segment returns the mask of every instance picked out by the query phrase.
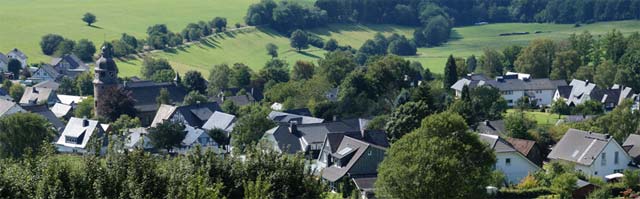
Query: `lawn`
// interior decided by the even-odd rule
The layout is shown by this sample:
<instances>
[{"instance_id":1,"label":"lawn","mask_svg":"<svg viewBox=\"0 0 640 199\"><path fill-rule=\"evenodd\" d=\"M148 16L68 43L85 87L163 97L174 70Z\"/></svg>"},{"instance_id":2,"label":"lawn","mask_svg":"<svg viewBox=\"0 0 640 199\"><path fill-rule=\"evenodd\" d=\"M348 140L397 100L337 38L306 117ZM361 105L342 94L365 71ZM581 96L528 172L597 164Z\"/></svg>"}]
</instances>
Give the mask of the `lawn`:
<instances>
[{"instance_id":1,"label":"lawn","mask_svg":"<svg viewBox=\"0 0 640 199\"><path fill-rule=\"evenodd\" d=\"M542 112L535 110L530 110L524 112L526 116L531 118L535 120L538 125L545 126L550 126L555 125L558 120L558 115L544 112ZM517 111L514 109L509 109L508 111L507 109L507 114L510 113Z\"/></svg>"},{"instance_id":2,"label":"lawn","mask_svg":"<svg viewBox=\"0 0 640 199\"><path fill-rule=\"evenodd\" d=\"M451 54L466 57L473 54L481 55L483 48L495 48L499 49L511 45L526 45L530 41L536 38L550 38L556 40L566 39L571 33L580 33L587 30L596 36L615 29L621 30L624 34L640 30L640 21L619 21L589 24L576 28L572 25L564 24L509 23L454 28L453 40L441 46L430 48L419 48L418 55L404 57L410 60L418 61L435 73L442 73L447 57ZM302 53L296 52L289 47L289 42L287 38L267 28L262 28L241 33L226 35L210 39L206 43L188 47L172 52L164 52L153 54L155 56L169 59L176 69L181 72L192 69L199 70L206 74L212 65L223 63L231 64L238 62L244 63L255 69L260 69L269 58L264 47L268 43L275 43L279 48L280 57L292 64L297 60L314 60L324 55L325 51L315 48L309 49ZM309 31L327 40L334 37L341 45L350 45L355 48L359 48L366 40L372 38L378 32L388 35L396 33L411 37L414 28L392 25L333 24L323 28L317 28ZM497 34L516 31L527 31L532 33L527 35L501 37ZM136 65L129 65L135 69L125 70L135 72ZM538 34L533 34L537 31L543 31ZM130 75L124 72L123 76Z\"/></svg>"},{"instance_id":3,"label":"lawn","mask_svg":"<svg viewBox=\"0 0 640 199\"><path fill-rule=\"evenodd\" d=\"M127 33L141 38L146 36L146 28L154 24L166 24L173 32L179 32L189 23L201 20L209 21L217 16L227 17L229 26L242 21L249 5L260 0L119 0L112 0L106 1L92 0L0 0L0 42L0 52L5 53L16 47L24 51L30 58L30 62L49 62L50 58L41 53L39 45L40 38L44 35L50 33L55 33L71 39L77 40L85 38L91 40L98 45L105 41L119 38L122 33ZM94 27L89 27L80 20L85 12L90 12L96 15L98 21Z\"/></svg>"}]
</instances>

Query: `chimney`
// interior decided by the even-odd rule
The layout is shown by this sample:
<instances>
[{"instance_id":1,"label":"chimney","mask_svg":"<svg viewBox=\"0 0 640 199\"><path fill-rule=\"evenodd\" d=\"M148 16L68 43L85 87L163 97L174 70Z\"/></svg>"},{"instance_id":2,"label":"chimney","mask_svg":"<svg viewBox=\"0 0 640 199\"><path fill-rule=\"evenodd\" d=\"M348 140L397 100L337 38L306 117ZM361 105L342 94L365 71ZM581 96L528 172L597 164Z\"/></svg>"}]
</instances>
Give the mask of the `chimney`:
<instances>
[{"instance_id":1,"label":"chimney","mask_svg":"<svg viewBox=\"0 0 640 199\"><path fill-rule=\"evenodd\" d=\"M612 136L610 134L605 134L605 139L608 139Z\"/></svg>"},{"instance_id":2,"label":"chimney","mask_svg":"<svg viewBox=\"0 0 640 199\"><path fill-rule=\"evenodd\" d=\"M490 125L490 121L489 120L485 120L484 123L485 126L489 126Z\"/></svg>"},{"instance_id":3,"label":"chimney","mask_svg":"<svg viewBox=\"0 0 640 199\"><path fill-rule=\"evenodd\" d=\"M337 121L337 115L333 115L333 119L332 117L333 120L331 121Z\"/></svg>"},{"instance_id":4,"label":"chimney","mask_svg":"<svg viewBox=\"0 0 640 199\"><path fill-rule=\"evenodd\" d=\"M89 121L85 115L82 120L82 126L85 127L89 126Z\"/></svg>"},{"instance_id":5,"label":"chimney","mask_svg":"<svg viewBox=\"0 0 640 199\"><path fill-rule=\"evenodd\" d=\"M128 85L128 81L124 80L126 81L123 81L123 86L126 88Z\"/></svg>"},{"instance_id":6,"label":"chimney","mask_svg":"<svg viewBox=\"0 0 640 199\"><path fill-rule=\"evenodd\" d=\"M504 77L502 76L497 76L496 79L498 82L504 82Z\"/></svg>"},{"instance_id":7,"label":"chimney","mask_svg":"<svg viewBox=\"0 0 640 199\"><path fill-rule=\"evenodd\" d=\"M35 88L37 87L32 87L32 93L38 93L37 89Z\"/></svg>"},{"instance_id":8,"label":"chimney","mask_svg":"<svg viewBox=\"0 0 640 199\"><path fill-rule=\"evenodd\" d=\"M296 134L298 130L297 129L297 121L292 121L289 123L290 127L289 125L289 130L291 134Z\"/></svg>"},{"instance_id":9,"label":"chimney","mask_svg":"<svg viewBox=\"0 0 640 199\"><path fill-rule=\"evenodd\" d=\"M590 81L589 80L585 80L585 86L588 85L589 85Z\"/></svg>"}]
</instances>

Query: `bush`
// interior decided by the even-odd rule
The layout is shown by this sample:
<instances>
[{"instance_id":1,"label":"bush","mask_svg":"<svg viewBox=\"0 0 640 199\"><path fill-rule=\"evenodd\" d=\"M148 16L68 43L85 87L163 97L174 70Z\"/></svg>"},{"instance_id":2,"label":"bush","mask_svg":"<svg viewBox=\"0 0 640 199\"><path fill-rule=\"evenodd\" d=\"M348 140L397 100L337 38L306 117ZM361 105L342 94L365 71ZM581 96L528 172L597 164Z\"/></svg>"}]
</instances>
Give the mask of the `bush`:
<instances>
[{"instance_id":1,"label":"bush","mask_svg":"<svg viewBox=\"0 0 640 199\"><path fill-rule=\"evenodd\" d=\"M553 193L549 188L543 187L538 187L540 188L524 189L513 189L509 188L501 189L499 190L497 196L496 194L496 198L536 198L540 196L552 194Z\"/></svg>"},{"instance_id":2,"label":"bush","mask_svg":"<svg viewBox=\"0 0 640 199\"><path fill-rule=\"evenodd\" d=\"M314 34L307 34L308 36L308 43L312 46L316 47L317 48L323 48L325 44L323 40L323 39L318 36Z\"/></svg>"}]
</instances>

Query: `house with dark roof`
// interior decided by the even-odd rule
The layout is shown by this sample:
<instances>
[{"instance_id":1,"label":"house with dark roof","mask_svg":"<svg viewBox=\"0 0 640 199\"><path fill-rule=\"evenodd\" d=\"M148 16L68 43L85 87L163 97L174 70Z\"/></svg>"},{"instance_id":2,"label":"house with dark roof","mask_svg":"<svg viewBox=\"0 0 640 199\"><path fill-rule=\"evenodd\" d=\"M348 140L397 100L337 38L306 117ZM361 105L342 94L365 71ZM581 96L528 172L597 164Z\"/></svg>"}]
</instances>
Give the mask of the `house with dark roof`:
<instances>
[{"instance_id":1,"label":"house with dark roof","mask_svg":"<svg viewBox=\"0 0 640 199\"><path fill-rule=\"evenodd\" d=\"M128 133L129 133L126 137L124 141L124 147L128 150L133 150L137 148L147 151L153 150L154 148L149 137L148 136L148 132L146 128L142 127L137 127L139 128L128 129Z\"/></svg>"},{"instance_id":2,"label":"house with dark roof","mask_svg":"<svg viewBox=\"0 0 640 199\"><path fill-rule=\"evenodd\" d=\"M505 140L515 149L536 165L540 167L544 166L543 165L544 158L543 153L541 148L535 141L531 140L522 139L514 138L506 138Z\"/></svg>"},{"instance_id":3,"label":"house with dark roof","mask_svg":"<svg viewBox=\"0 0 640 199\"><path fill-rule=\"evenodd\" d=\"M329 133L326 138L317 161L320 168L322 168L321 173L322 178L329 182L330 187L335 188L336 183L342 179L347 178L353 181L363 198L374 198L374 185L377 178L377 172L378 166L384 158L386 147L374 144L351 136L343 133Z\"/></svg>"},{"instance_id":4,"label":"house with dark roof","mask_svg":"<svg viewBox=\"0 0 640 199\"><path fill-rule=\"evenodd\" d=\"M523 178L530 174L532 174L541 169L539 165L531 161L524 155L520 152L510 143L508 141L497 135L479 134L479 139L490 147L493 150L496 157L495 169L500 171L505 174L508 184L516 184L520 182Z\"/></svg>"},{"instance_id":5,"label":"house with dark roof","mask_svg":"<svg viewBox=\"0 0 640 199\"><path fill-rule=\"evenodd\" d=\"M53 106L55 103L59 102L59 100L56 94L55 90L54 90L50 88L32 87L26 87L23 95L21 99L20 100L20 104L27 105L32 104L30 105L37 104L45 104L49 106Z\"/></svg>"},{"instance_id":6,"label":"house with dark roof","mask_svg":"<svg viewBox=\"0 0 640 199\"><path fill-rule=\"evenodd\" d=\"M268 116L270 120L274 121L275 122L285 124L294 122L298 124L310 124L323 123L325 119L308 116L295 114L291 113L276 111L271 111Z\"/></svg>"},{"instance_id":7,"label":"house with dark roof","mask_svg":"<svg viewBox=\"0 0 640 199\"><path fill-rule=\"evenodd\" d=\"M237 88L228 88L222 89L218 95L216 96L219 98L225 96L235 96L242 91L243 91L254 100L254 101L259 102L264 98L264 95L262 89L258 88L248 87L241 88L235 87Z\"/></svg>"},{"instance_id":8,"label":"house with dark roof","mask_svg":"<svg viewBox=\"0 0 640 199\"><path fill-rule=\"evenodd\" d=\"M48 107L47 105L43 104L39 105L30 105L22 106L22 108L29 112L37 114L43 116L48 122L52 124L56 132L60 132L64 129L65 125Z\"/></svg>"},{"instance_id":9,"label":"house with dark roof","mask_svg":"<svg viewBox=\"0 0 640 199\"><path fill-rule=\"evenodd\" d=\"M501 120L489 121L488 120L483 122L479 122L477 126L475 131L479 133L493 135L505 135L507 132L505 126L504 120Z\"/></svg>"},{"instance_id":10,"label":"house with dark roof","mask_svg":"<svg viewBox=\"0 0 640 199\"><path fill-rule=\"evenodd\" d=\"M460 97L463 87L467 86L471 89L482 86L489 86L498 89L509 106L514 106L518 100L525 96L529 97L532 101L536 101L538 105L547 106L551 104L555 93L559 86L563 86L567 83L563 80L551 80L547 78L533 79L528 74L512 73L507 73L507 75L495 77L497 79L490 79L485 76L477 74L471 74L459 80L453 85L452 84L451 89L455 90L456 97Z\"/></svg>"},{"instance_id":11,"label":"house with dark roof","mask_svg":"<svg viewBox=\"0 0 640 199\"><path fill-rule=\"evenodd\" d=\"M98 121L89 119L72 117L68 122L64 130L56 142L57 150L60 152L71 153L75 153L96 152L94 147L100 148L100 153L104 152L108 143L108 137L106 136L106 132L103 127Z\"/></svg>"},{"instance_id":12,"label":"house with dark roof","mask_svg":"<svg viewBox=\"0 0 640 199\"><path fill-rule=\"evenodd\" d=\"M616 84L610 88L601 89L597 87L597 85L587 80L581 80L573 79L568 86L559 87L554 96L554 101L562 99L570 106L575 106L584 103L585 101L592 100L597 101L603 104L605 110L610 110L622 103L626 99L632 98L633 94L631 88Z\"/></svg>"},{"instance_id":13,"label":"house with dark roof","mask_svg":"<svg viewBox=\"0 0 640 199\"><path fill-rule=\"evenodd\" d=\"M15 101L14 100L10 95L8 91L2 88L0 88L0 99L11 101Z\"/></svg>"},{"instance_id":14,"label":"house with dark roof","mask_svg":"<svg viewBox=\"0 0 640 199\"><path fill-rule=\"evenodd\" d=\"M629 165L633 163L633 159L620 144L617 143L613 137L607 134L602 134L574 129L569 129L558 143L552 149L551 153L547 156L550 161L568 162L573 164L576 171L578 171L588 176L595 176L603 178L607 175L615 173L621 173L626 169L630 169Z\"/></svg>"},{"instance_id":15,"label":"house with dark roof","mask_svg":"<svg viewBox=\"0 0 640 199\"><path fill-rule=\"evenodd\" d=\"M198 128L202 127L216 111L221 111L221 109L216 102L205 102L196 104L181 106L161 105L156 114L151 124L151 127L155 127L156 125L165 121L170 121L182 123L193 127Z\"/></svg>"},{"instance_id":16,"label":"house with dark roof","mask_svg":"<svg viewBox=\"0 0 640 199\"><path fill-rule=\"evenodd\" d=\"M28 79L31 79L35 81L57 81L59 80L64 76L58 72L53 66L46 64L42 65L42 66L32 73L32 76Z\"/></svg>"},{"instance_id":17,"label":"house with dark roof","mask_svg":"<svg viewBox=\"0 0 640 199\"><path fill-rule=\"evenodd\" d=\"M85 73L90 71L89 66L79 59L75 54L71 53L72 54L66 54L60 57L53 58L50 64L58 73L68 77L73 78L72 79L76 77L80 74Z\"/></svg>"},{"instance_id":18,"label":"house with dark roof","mask_svg":"<svg viewBox=\"0 0 640 199\"><path fill-rule=\"evenodd\" d=\"M255 99L250 95L238 95L234 96L221 96L215 99L215 100L218 104L222 104L227 101L229 101L233 102L236 106L240 106L240 107L249 105L255 102Z\"/></svg>"},{"instance_id":19,"label":"house with dark roof","mask_svg":"<svg viewBox=\"0 0 640 199\"><path fill-rule=\"evenodd\" d=\"M324 144L329 134L345 134L355 138L364 140L374 144L386 147L389 145L386 134L382 131L367 130L365 127L369 120L361 119L348 120L326 123L303 124L299 124L295 122L287 123L281 123L277 126L267 131L261 139L269 141L277 151L290 154L301 152L310 155L313 159L317 156Z\"/></svg>"},{"instance_id":20,"label":"house with dark roof","mask_svg":"<svg viewBox=\"0 0 640 199\"><path fill-rule=\"evenodd\" d=\"M143 125L148 125L152 122L154 117L160 106L157 102L157 97L159 96L162 89L166 89L168 91L171 102L177 104L182 103L184 99L188 92L183 87L179 85L175 82L169 82L159 83L151 81L133 81L131 82L126 82L122 85L124 89L131 92L133 97L136 101L135 108L137 111L137 116L140 118Z\"/></svg>"},{"instance_id":21,"label":"house with dark roof","mask_svg":"<svg viewBox=\"0 0 640 199\"><path fill-rule=\"evenodd\" d=\"M10 59L15 59L21 62L22 67L23 69L27 67L28 65L28 61L27 63L28 58L24 53L16 48L14 48L14 49L8 52L6 56Z\"/></svg>"}]
</instances>

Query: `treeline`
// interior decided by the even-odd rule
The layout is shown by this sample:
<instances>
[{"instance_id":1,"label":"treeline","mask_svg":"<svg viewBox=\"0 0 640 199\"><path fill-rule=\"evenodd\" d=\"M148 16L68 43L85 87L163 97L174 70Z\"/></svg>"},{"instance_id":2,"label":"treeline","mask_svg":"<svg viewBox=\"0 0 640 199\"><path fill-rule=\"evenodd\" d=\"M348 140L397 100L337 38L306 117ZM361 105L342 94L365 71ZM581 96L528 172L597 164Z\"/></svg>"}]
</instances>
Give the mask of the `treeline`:
<instances>
[{"instance_id":1,"label":"treeline","mask_svg":"<svg viewBox=\"0 0 640 199\"><path fill-rule=\"evenodd\" d=\"M470 72L477 72L492 76L502 75L508 71L513 71L532 74L533 78L545 78L558 79L570 81L572 79L589 80L604 88L617 84L628 86L636 90L640 90L640 78L639 74L640 68L640 33L635 32L625 37L619 30L613 30L601 36L595 36L588 32L570 35L566 40L558 41L547 39L535 39L526 47L510 46L500 51L495 49L485 49L477 62L475 56L467 58L468 67L457 67L457 78L461 77Z\"/></svg>"},{"instance_id":2,"label":"treeline","mask_svg":"<svg viewBox=\"0 0 640 199\"><path fill-rule=\"evenodd\" d=\"M444 12L453 19L455 25L469 25L479 22L541 22L564 23L590 23L598 21L605 21L631 19L640 19L640 2L633 0L609 0L605 1L591 0L526 0L506 1L484 0L376 0L372 1L350 0L318 0L314 5L326 12L331 22L356 22L379 23L388 23L406 25L417 25L421 22L423 23L431 17L428 13L438 8Z\"/></svg>"},{"instance_id":3,"label":"treeline","mask_svg":"<svg viewBox=\"0 0 640 199\"><path fill-rule=\"evenodd\" d=\"M119 149L115 143L107 155L99 157L90 154L80 157L54 155L53 145L46 145L40 152L28 154L21 159L0 159L0 198L185 198L189 199L206 198L321 198L327 188L321 181L312 175L305 165L304 159L300 156L283 156L267 147L247 149L247 159L243 160L230 156L221 156L209 151L201 151L198 147L189 155L170 158L153 156L140 150L117 152Z\"/></svg>"}]
</instances>

